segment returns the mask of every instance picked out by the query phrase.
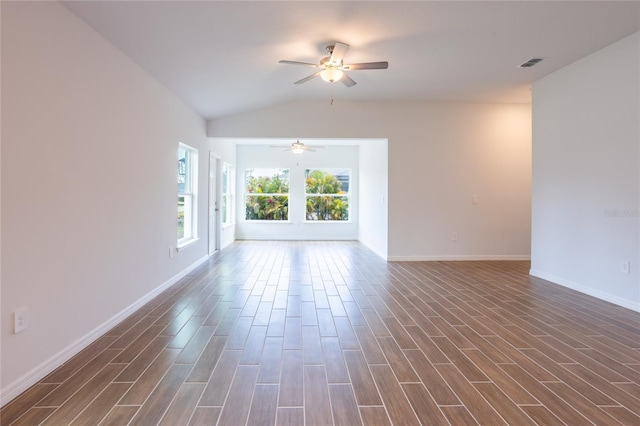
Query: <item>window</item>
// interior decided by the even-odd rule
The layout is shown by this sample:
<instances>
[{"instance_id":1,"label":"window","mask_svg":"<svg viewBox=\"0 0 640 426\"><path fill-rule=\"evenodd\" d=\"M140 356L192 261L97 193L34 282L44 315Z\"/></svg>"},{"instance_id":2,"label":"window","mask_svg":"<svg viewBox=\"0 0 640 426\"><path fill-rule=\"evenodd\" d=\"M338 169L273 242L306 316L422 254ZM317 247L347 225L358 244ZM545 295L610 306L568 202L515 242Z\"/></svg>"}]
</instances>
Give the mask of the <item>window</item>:
<instances>
[{"instance_id":1,"label":"window","mask_svg":"<svg viewBox=\"0 0 640 426\"><path fill-rule=\"evenodd\" d=\"M233 216L233 167L229 164L225 163L223 164L222 179L222 225L228 225L234 223Z\"/></svg>"},{"instance_id":2,"label":"window","mask_svg":"<svg viewBox=\"0 0 640 426\"><path fill-rule=\"evenodd\" d=\"M306 221L349 221L349 201L350 169L306 169L305 174L306 216Z\"/></svg>"},{"instance_id":3,"label":"window","mask_svg":"<svg viewBox=\"0 0 640 426\"><path fill-rule=\"evenodd\" d=\"M286 221L289 219L288 211L289 193L289 169L247 169L245 173L245 201L246 207L245 220Z\"/></svg>"},{"instance_id":4,"label":"window","mask_svg":"<svg viewBox=\"0 0 640 426\"><path fill-rule=\"evenodd\" d=\"M178 246L184 245L190 241L197 238L196 229L197 197L197 150L181 143L180 142L178 152L178 207L177 230Z\"/></svg>"}]
</instances>

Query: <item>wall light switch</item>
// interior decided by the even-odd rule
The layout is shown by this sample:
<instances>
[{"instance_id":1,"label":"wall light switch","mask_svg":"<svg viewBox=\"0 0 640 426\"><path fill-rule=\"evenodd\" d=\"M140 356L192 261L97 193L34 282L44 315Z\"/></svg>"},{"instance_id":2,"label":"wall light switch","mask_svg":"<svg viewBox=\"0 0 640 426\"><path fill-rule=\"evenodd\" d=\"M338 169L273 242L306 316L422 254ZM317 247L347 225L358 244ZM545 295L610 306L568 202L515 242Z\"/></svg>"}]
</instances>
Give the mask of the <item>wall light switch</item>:
<instances>
[{"instance_id":1,"label":"wall light switch","mask_svg":"<svg viewBox=\"0 0 640 426\"><path fill-rule=\"evenodd\" d=\"M478 204L479 202L479 198L477 194L473 194L472 200L473 204Z\"/></svg>"},{"instance_id":2,"label":"wall light switch","mask_svg":"<svg viewBox=\"0 0 640 426\"><path fill-rule=\"evenodd\" d=\"M620 272L624 273L625 274L630 274L630 262L627 260L622 260L620 266Z\"/></svg>"}]
</instances>

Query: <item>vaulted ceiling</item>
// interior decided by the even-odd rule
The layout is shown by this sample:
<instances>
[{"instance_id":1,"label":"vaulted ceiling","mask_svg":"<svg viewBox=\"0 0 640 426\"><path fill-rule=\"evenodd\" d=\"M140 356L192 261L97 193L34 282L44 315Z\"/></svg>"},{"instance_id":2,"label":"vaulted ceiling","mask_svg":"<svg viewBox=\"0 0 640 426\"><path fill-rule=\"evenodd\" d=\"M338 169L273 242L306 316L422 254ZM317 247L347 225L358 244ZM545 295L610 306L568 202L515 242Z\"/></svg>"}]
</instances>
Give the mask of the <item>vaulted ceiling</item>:
<instances>
[{"instance_id":1,"label":"vaulted ceiling","mask_svg":"<svg viewBox=\"0 0 640 426\"><path fill-rule=\"evenodd\" d=\"M294 100L320 99L438 101L527 103L531 101L530 85L534 81L640 29L640 1L626 1L352 1L75 1L62 3L70 10L121 50L202 116L208 119ZM279 64L280 59L317 63L326 53L325 46L337 41L350 44L344 63L389 61L389 70L355 70L348 74L359 84L350 88L338 83L327 83L318 78L297 86L292 83L314 72L314 68ZM524 68L517 67L532 57L545 58L537 67Z\"/></svg>"}]
</instances>

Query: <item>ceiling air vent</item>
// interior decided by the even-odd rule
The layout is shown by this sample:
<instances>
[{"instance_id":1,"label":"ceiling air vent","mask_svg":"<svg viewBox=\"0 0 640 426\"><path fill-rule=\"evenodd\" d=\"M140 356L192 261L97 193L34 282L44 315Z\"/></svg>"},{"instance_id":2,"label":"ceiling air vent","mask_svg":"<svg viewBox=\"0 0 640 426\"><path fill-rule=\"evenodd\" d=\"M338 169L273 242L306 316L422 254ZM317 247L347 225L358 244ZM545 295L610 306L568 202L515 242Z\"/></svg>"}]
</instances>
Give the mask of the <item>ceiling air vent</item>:
<instances>
[{"instance_id":1,"label":"ceiling air vent","mask_svg":"<svg viewBox=\"0 0 640 426\"><path fill-rule=\"evenodd\" d=\"M519 66L521 68L527 68L532 67L537 64L543 60L543 58L532 58L527 61Z\"/></svg>"}]
</instances>

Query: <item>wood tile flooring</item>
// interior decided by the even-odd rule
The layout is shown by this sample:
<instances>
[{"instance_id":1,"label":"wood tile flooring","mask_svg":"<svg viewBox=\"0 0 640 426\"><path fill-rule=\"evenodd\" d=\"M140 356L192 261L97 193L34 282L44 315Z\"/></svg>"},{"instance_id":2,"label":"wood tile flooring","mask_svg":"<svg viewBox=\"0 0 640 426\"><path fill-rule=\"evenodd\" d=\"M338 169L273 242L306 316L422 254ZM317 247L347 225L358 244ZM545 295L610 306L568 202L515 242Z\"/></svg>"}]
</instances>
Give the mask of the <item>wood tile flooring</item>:
<instances>
[{"instance_id":1,"label":"wood tile flooring","mask_svg":"<svg viewBox=\"0 0 640 426\"><path fill-rule=\"evenodd\" d=\"M640 314L528 276L529 262L385 262L357 242L237 242L152 301L1 410L2 425L333 425L473 425L557 425L640 425Z\"/></svg>"}]
</instances>

